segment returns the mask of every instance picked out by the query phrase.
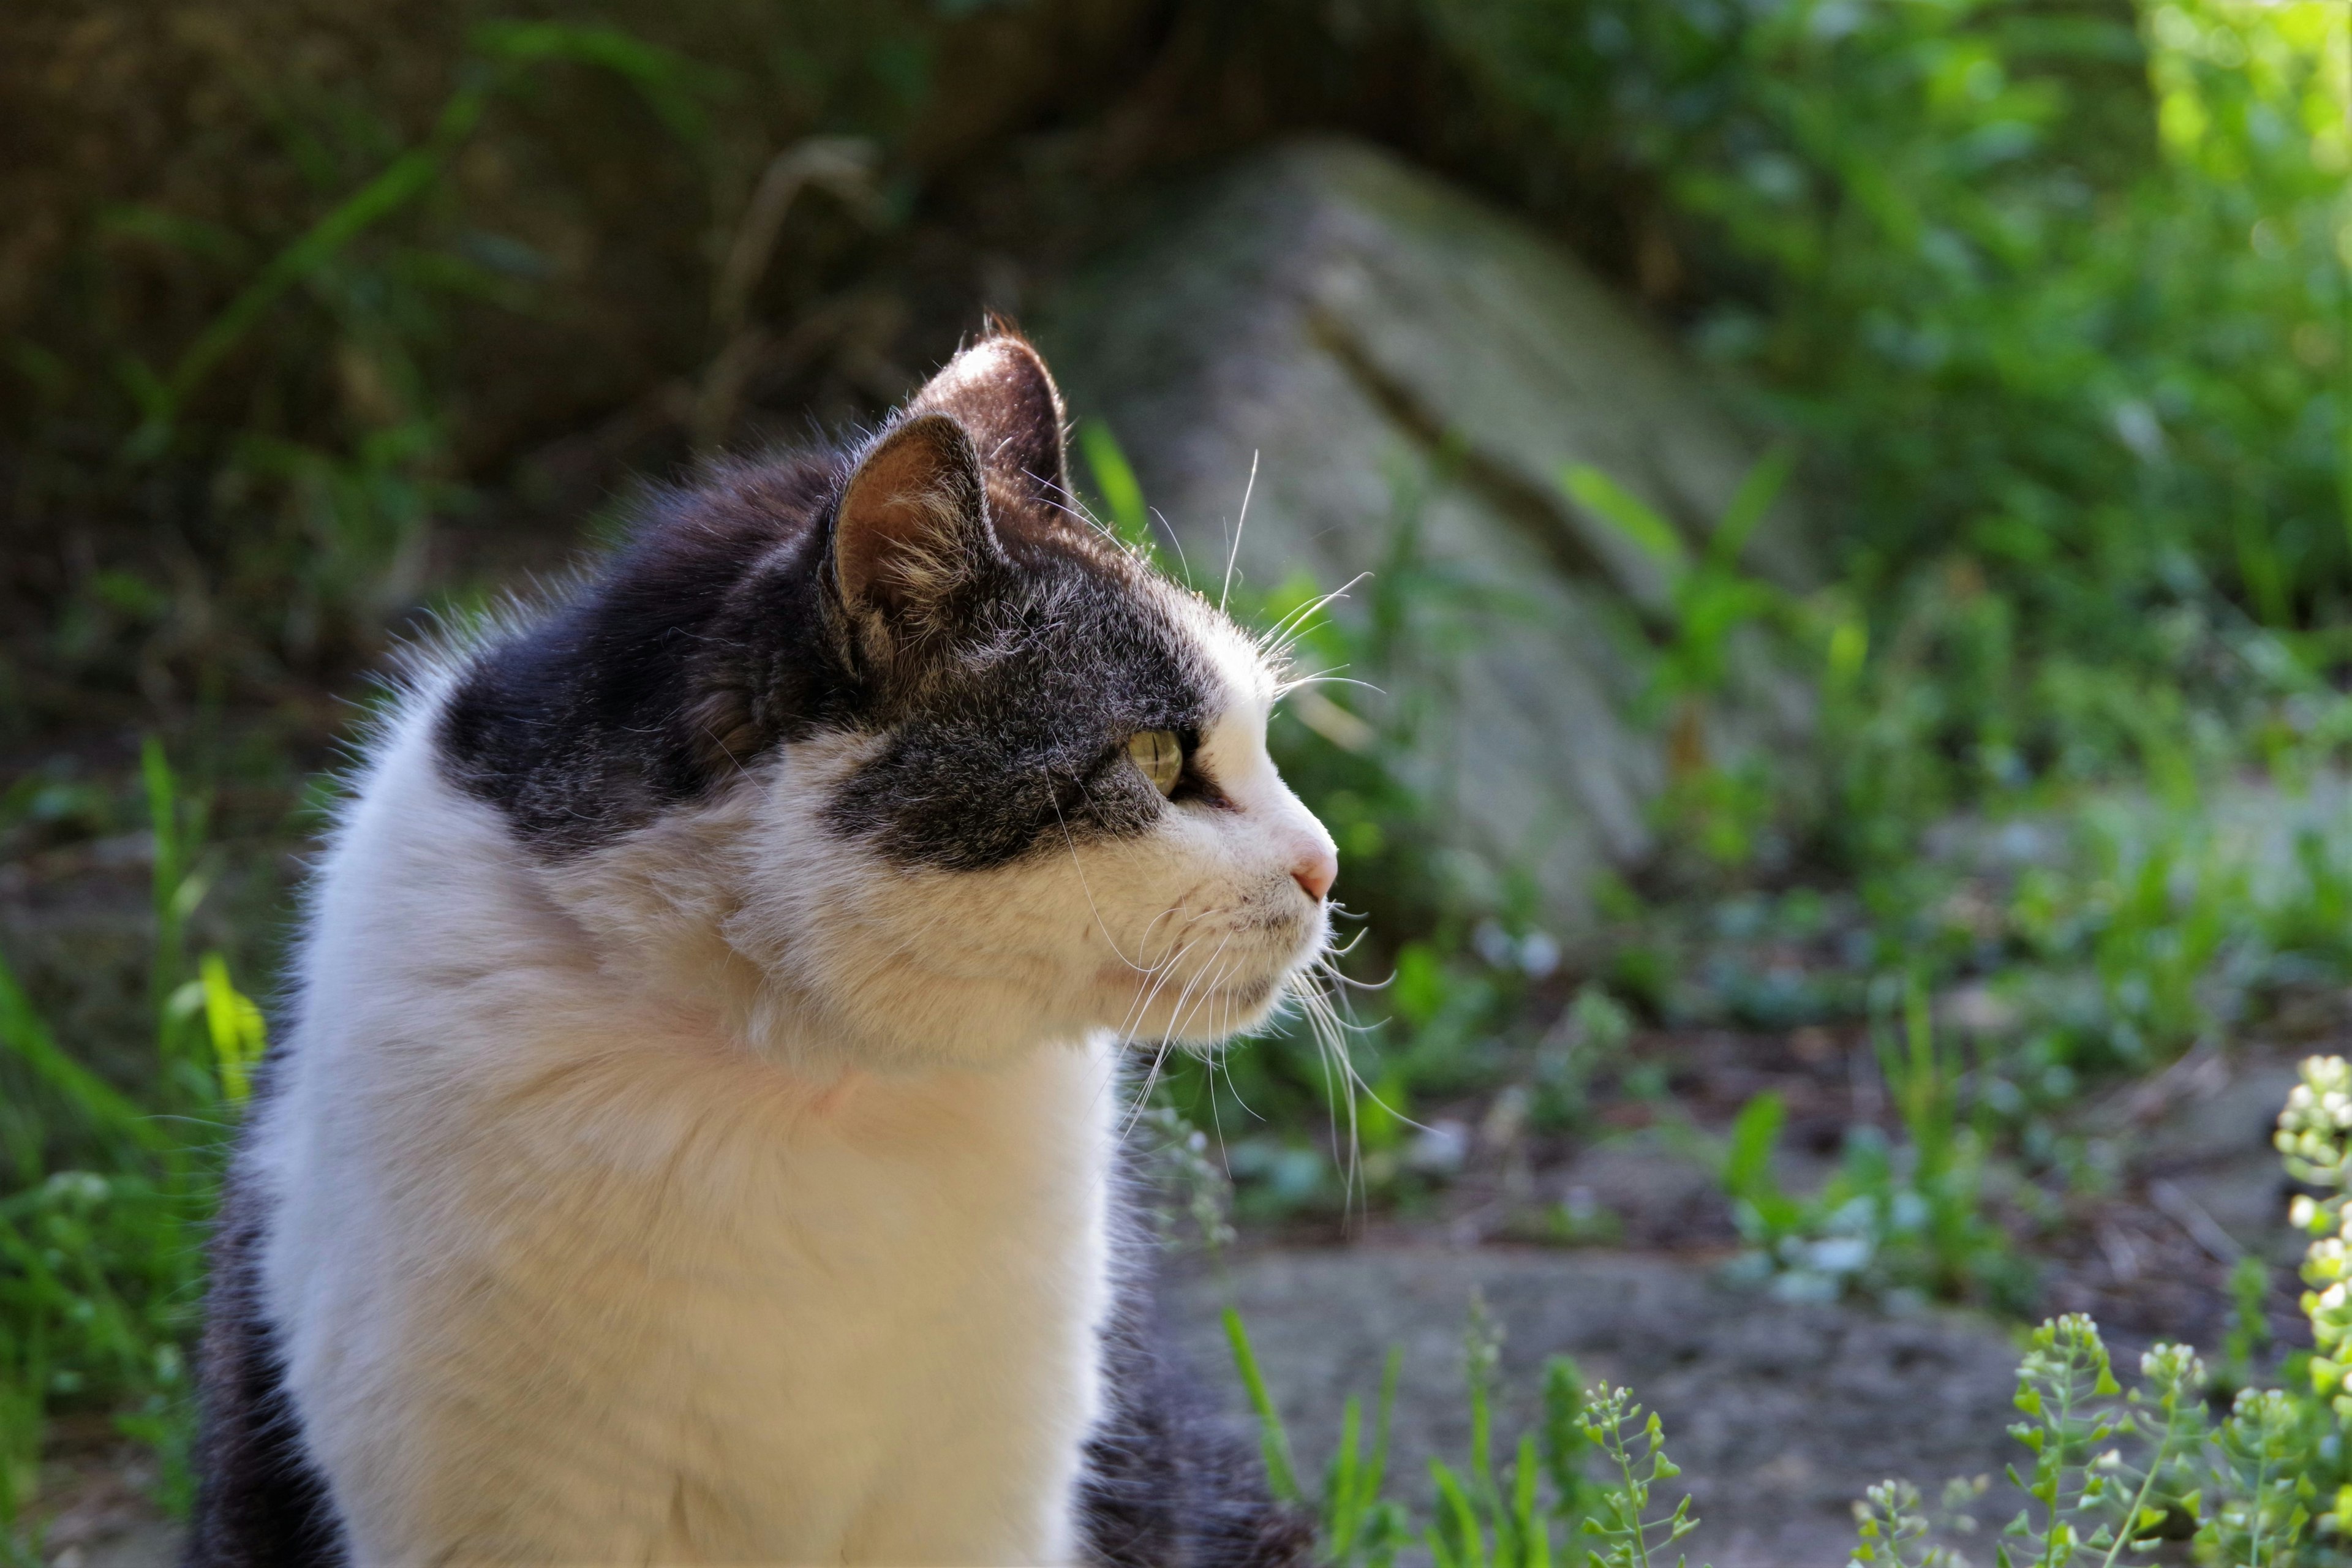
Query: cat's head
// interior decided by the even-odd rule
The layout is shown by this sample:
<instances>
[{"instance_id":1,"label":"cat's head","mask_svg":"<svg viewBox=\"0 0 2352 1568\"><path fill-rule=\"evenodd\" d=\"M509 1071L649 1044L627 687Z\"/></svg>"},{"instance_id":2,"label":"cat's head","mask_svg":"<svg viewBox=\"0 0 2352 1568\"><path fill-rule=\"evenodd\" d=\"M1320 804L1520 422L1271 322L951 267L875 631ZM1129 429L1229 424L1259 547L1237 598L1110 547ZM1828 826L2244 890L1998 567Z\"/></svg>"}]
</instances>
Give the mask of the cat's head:
<instances>
[{"instance_id":1,"label":"cat's head","mask_svg":"<svg viewBox=\"0 0 2352 1568\"><path fill-rule=\"evenodd\" d=\"M738 467L657 501L635 543L576 602L541 626L476 656L448 699L436 739L447 776L495 809L560 899L654 983L711 997L777 1049L975 1062L1104 1028L1148 1041L1212 1042L1261 1022L1325 946L1336 860L1330 837L1279 777L1265 744L1278 679L1255 643L1203 598L1170 582L1076 514L1068 500L1061 401L1041 360L1023 340L1000 334L961 353L876 436L852 453Z\"/></svg>"}]
</instances>

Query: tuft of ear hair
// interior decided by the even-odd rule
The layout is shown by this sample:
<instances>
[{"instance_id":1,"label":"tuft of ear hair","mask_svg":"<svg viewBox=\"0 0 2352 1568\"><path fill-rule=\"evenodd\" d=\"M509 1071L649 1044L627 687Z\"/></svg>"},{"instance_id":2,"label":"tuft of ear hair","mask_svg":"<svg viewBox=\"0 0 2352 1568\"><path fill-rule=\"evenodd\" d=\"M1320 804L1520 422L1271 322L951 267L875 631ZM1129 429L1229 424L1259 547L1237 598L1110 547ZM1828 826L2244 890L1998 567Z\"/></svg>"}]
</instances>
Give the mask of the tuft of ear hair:
<instances>
[{"instance_id":1,"label":"tuft of ear hair","mask_svg":"<svg viewBox=\"0 0 2352 1568\"><path fill-rule=\"evenodd\" d=\"M958 420L941 413L921 413L888 427L862 455L843 492L835 524L833 549L835 579L842 602L855 620L882 634L885 647L926 640L944 631L951 599L1003 557L989 518L980 459L971 437Z\"/></svg>"},{"instance_id":2,"label":"tuft of ear hair","mask_svg":"<svg viewBox=\"0 0 2352 1568\"><path fill-rule=\"evenodd\" d=\"M971 436L988 480L1003 499L1055 511L1068 505L1064 405L1056 386L1039 353L1019 334L1002 330L956 355L921 391L909 405L909 414L942 414L953 418Z\"/></svg>"}]
</instances>

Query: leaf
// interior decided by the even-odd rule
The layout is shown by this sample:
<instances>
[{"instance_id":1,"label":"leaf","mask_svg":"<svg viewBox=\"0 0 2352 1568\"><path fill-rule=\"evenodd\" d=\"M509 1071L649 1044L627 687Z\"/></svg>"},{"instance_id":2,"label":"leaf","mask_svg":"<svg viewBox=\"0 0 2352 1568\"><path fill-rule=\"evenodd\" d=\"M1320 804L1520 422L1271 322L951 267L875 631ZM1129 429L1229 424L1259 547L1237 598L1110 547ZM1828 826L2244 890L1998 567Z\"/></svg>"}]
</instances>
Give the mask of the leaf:
<instances>
[{"instance_id":1,"label":"leaf","mask_svg":"<svg viewBox=\"0 0 2352 1568\"><path fill-rule=\"evenodd\" d=\"M485 23L474 30L471 40L476 50L498 62L520 65L558 60L596 66L627 80L672 135L688 148L702 153L715 139L699 100L715 94L724 79L716 71L617 27L604 25L500 20Z\"/></svg>"},{"instance_id":2,"label":"leaf","mask_svg":"<svg viewBox=\"0 0 2352 1568\"><path fill-rule=\"evenodd\" d=\"M1777 1191L1769 1174L1769 1163L1785 1119L1785 1101L1777 1091L1765 1091L1750 1097L1735 1118L1720 1180L1727 1194L1739 1197L1769 1196Z\"/></svg>"},{"instance_id":3,"label":"leaf","mask_svg":"<svg viewBox=\"0 0 2352 1568\"><path fill-rule=\"evenodd\" d=\"M1150 554L1156 550L1141 486L1119 442L1108 426L1091 419L1078 426L1078 446L1087 463L1096 489L1105 504L1114 533L1129 547Z\"/></svg>"},{"instance_id":4,"label":"leaf","mask_svg":"<svg viewBox=\"0 0 2352 1568\"><path fill-rule=\"evenodd\" d=\"M1628 541L1666 571L1670 584L1678 584L1691 568L1690 553L1678 532L1666 519L1601 470L1589 464L1574 463L1562 469L1561 483L1570 498Z\"/></svg>"},{"instance_id":5,"label":"leaf","mask_svg":"<svg viewBox=\"0 0 2352 1568\"><path fill-rule=\"evenodd\" d=\"M1769 448L1745 474L1708 542L1709 563L1726 569L1735 564L1750 538L1785 487L1793 471L1797 450L1791 443L1780 442Z\"/></svg>"},{"instance_id":6,"label":"leaf","mask_svg":"<svg viewBox=\"0 0 2352 1568\"><path fill-rule=\"evenodd\" d=\"M101 1131L125 1139L142 1149L157 1152L169 1144L154 1118L62 1051L21 987L5 958L0 958L0 1047L15 1055L41 1081L47 1084Z\"/></svg>"},{"instance_id":7,"label":"leaf","mask_svg":"<svg viewBox=\"0 0 2352 1568\"><path fill-rule=\"evenodd\" d=\"M1271 1488L1281 1501L1304 1501L1304 1493L1297 1481L1286 1434L1277 1409L1273 1404L1239 1311L1229 1305L1223 1311L1223 1321L1237 1368L1260 1425L1262 1448Z\"/></svg>"},{"instance_id":8,"label":"leaf","mask_svg":"<svg viewBox=\"0 0 2352 1568\"><path fill-rule=\"evenodd\" d=\"M258 1005L234 987L223 955L216 952L206 953L200 964L200 980L209 1037L213 1047L223 1098L233 1106L243 1106L249 1097L252 1072L263 1055L267 1042L266 1024Z\"/></svg>"}]
</instances>

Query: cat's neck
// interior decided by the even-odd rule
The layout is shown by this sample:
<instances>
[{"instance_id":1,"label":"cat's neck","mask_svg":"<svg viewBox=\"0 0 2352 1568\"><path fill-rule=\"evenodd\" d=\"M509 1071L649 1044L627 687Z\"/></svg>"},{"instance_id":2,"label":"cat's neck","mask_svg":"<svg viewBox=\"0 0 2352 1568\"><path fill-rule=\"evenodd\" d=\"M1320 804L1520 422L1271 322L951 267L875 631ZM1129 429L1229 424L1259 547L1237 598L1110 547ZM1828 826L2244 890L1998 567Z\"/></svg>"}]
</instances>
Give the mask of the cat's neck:
<instances>
[{"instance_id":1,"label":"cat's neck","mask_svg":"<svg viewBox=\"0 0 2352 1568\"><path fill-rule=\"evenodd\" d=\"M583 1021L632 1019L751 1056L826 1094L837 1084L1002 1068L1037 1054L1097 1054L1109 1045L1080 1018L1046 1015L1017 969L944 965L938 955L887 940L863 900L897 894L899 885L827 860L822 835L807 833L808 851L775 827L773 795L807 797L816 780L761 781L663 817L619 845L574 860L546 862L515 845L493 810L462 795L440 775L426 713L405 724L384 749L331 854L339 864L313 913L321 935L348 940L313 944L314 951L363 952L385 973L383 994L415 994L411 981L454 973L494 973L501 989L526 987Z\"/></svg>"}]
</instances>

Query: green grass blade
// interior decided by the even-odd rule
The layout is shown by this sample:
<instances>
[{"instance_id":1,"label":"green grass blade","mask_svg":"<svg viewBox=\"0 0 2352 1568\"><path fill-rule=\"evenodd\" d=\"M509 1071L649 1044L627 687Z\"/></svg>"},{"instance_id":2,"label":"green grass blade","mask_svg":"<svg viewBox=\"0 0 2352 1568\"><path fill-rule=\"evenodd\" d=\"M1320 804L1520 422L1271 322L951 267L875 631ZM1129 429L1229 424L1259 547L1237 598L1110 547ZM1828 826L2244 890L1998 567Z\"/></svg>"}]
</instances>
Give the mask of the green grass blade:
<instances>
[{"instance_id":1,"label":"green grass blade","mask_svg":"<svg viewBox=\"0 0 2352 1568\"><path fill-rule=\"evenodd\" d=\"M1360 1398L1351 1394L1344 1405L1340 1439L1334 1455L1326 1490L1325 1521L1330 1552L1335 1561L1344 1561L1351 1548L1360 1520L1355 1487L1360 1458L1362 1412Z\"/></svg>"},{"instance_id":2,"label":"green grass blade","mask_svg":"<svg viewBox=\"0 0 2352 1568\"><path fill-rule=\"evenodd\" d=\"M1794 470L1796 453L1794 446L1784 441L1772 447L1751 467L1742 479L1708 543L1709 563L1722 569L1734 565L1750 537L1779 498Z\"/></svg>"},{"instance_id":3,"label":"green grass blade","mask_svg":"<svg viewBox=\"0 0 2352 1568\"><path fill-rule=\"evenodd\" d=\"M1548 1523L1539 1510L1537 1483L1540 1464L1535 1435L1528 1432L1521 1436L1515 1463L1513 1512L1518 1568L1549 1568L1549 1534Z\"/></svg>"},{"instance_id":4,"label":"green grass blade","mask_svg":"<svg viewBox=\"0 0 2352 1568\"><path fill-rule=\"evenodd\" d=\"M1304 1493L1297 1479L1286 1433L1280 1416L1270 1397L1239 1310L1230 1306L1223 1310L1223 1320L1237 1368L1260 1424L1262 1447L1272 1489L1280 1500L1292 1502L1304 1501Z\"/></svg>"},{"instance_id":5,"label":"green grass blade","mask_svg":"<svg viewBox=\"0 0 2352 1568\"><path fill-rule=\"evenodd\" d=\"M1453 1470L1438 1459L1430 1460L1431 1474L1438 1490L1441 1508L1456 1531L1461 1550L1457 1561L1466 1568L1489 1568L1484 1535L1469 1496Z\"/></svg>"},{"instance_id":6,"label":"green grass blade","mask_svg":"<svg viewBox=\"0 0 2352 1568\"><path fill-rule=\"evenodd\" d=\"M153 1119L114 1088L73 1059L59 1047L5 960L0 957L0 1046L26 1065L32 1074L79 1111L96 1130L129 1140L142 1149L161 1152L170 1142Z\"/></svg>"},{"instance_id":7,"label":"green grass blade","mask_svg":"<svg viewBox=\"0 0 2352 1568\"><path fill-rule=\"evenodd\" d=\"M1368 1512L1379 1497L1385 1477L1391 1422L1401 1377L1402 1349L1399 1345L1391 1349L1384 1366L1380 1397L1376 1411L1371 1455L1359 1479L1359 1510Z\"/></svg>"},{"instance_id":8,"label":"green grass blade","mask_svg":"<svg viewBox=\"0 0 2352 1568\"><path fill-rule=\"evenodd\" d=\"M426 142L404 153L273 258L198 335L175 363L167 383L175 407L184 401L279 298L322 268L361 234L428 189L440 176L444 165L476 128L488 101L490 85L486 77L461 88L446 105Z\"/></svg>"},{"instance_id":9,"label":"green grass blade","mask_svg":"<svg viewBox=\"0 0 2352 1568\"><path fill-rule=\"evenodd\" d=\"M1665 569L1670 583L1678 583L1690 568L1689 551L1677 531L1666 519L1598 468L1577 462L1562 469L1561 484L1570 497Z\"/></svg>"},{"instance_id":10,"label":"green grass blade","mask_svg":"<svg viewBox=\"0 0 2352 1568\"><path fill-rule=\"evenodd\" d=\"M1142 489L1130 463L1108 425L1091 420L1079 427L1077 442L1087 464L1096 490L1105 504L1113 531L1124 543L1155 559L1157 552Z\"/></svg>"}]
</instances>

